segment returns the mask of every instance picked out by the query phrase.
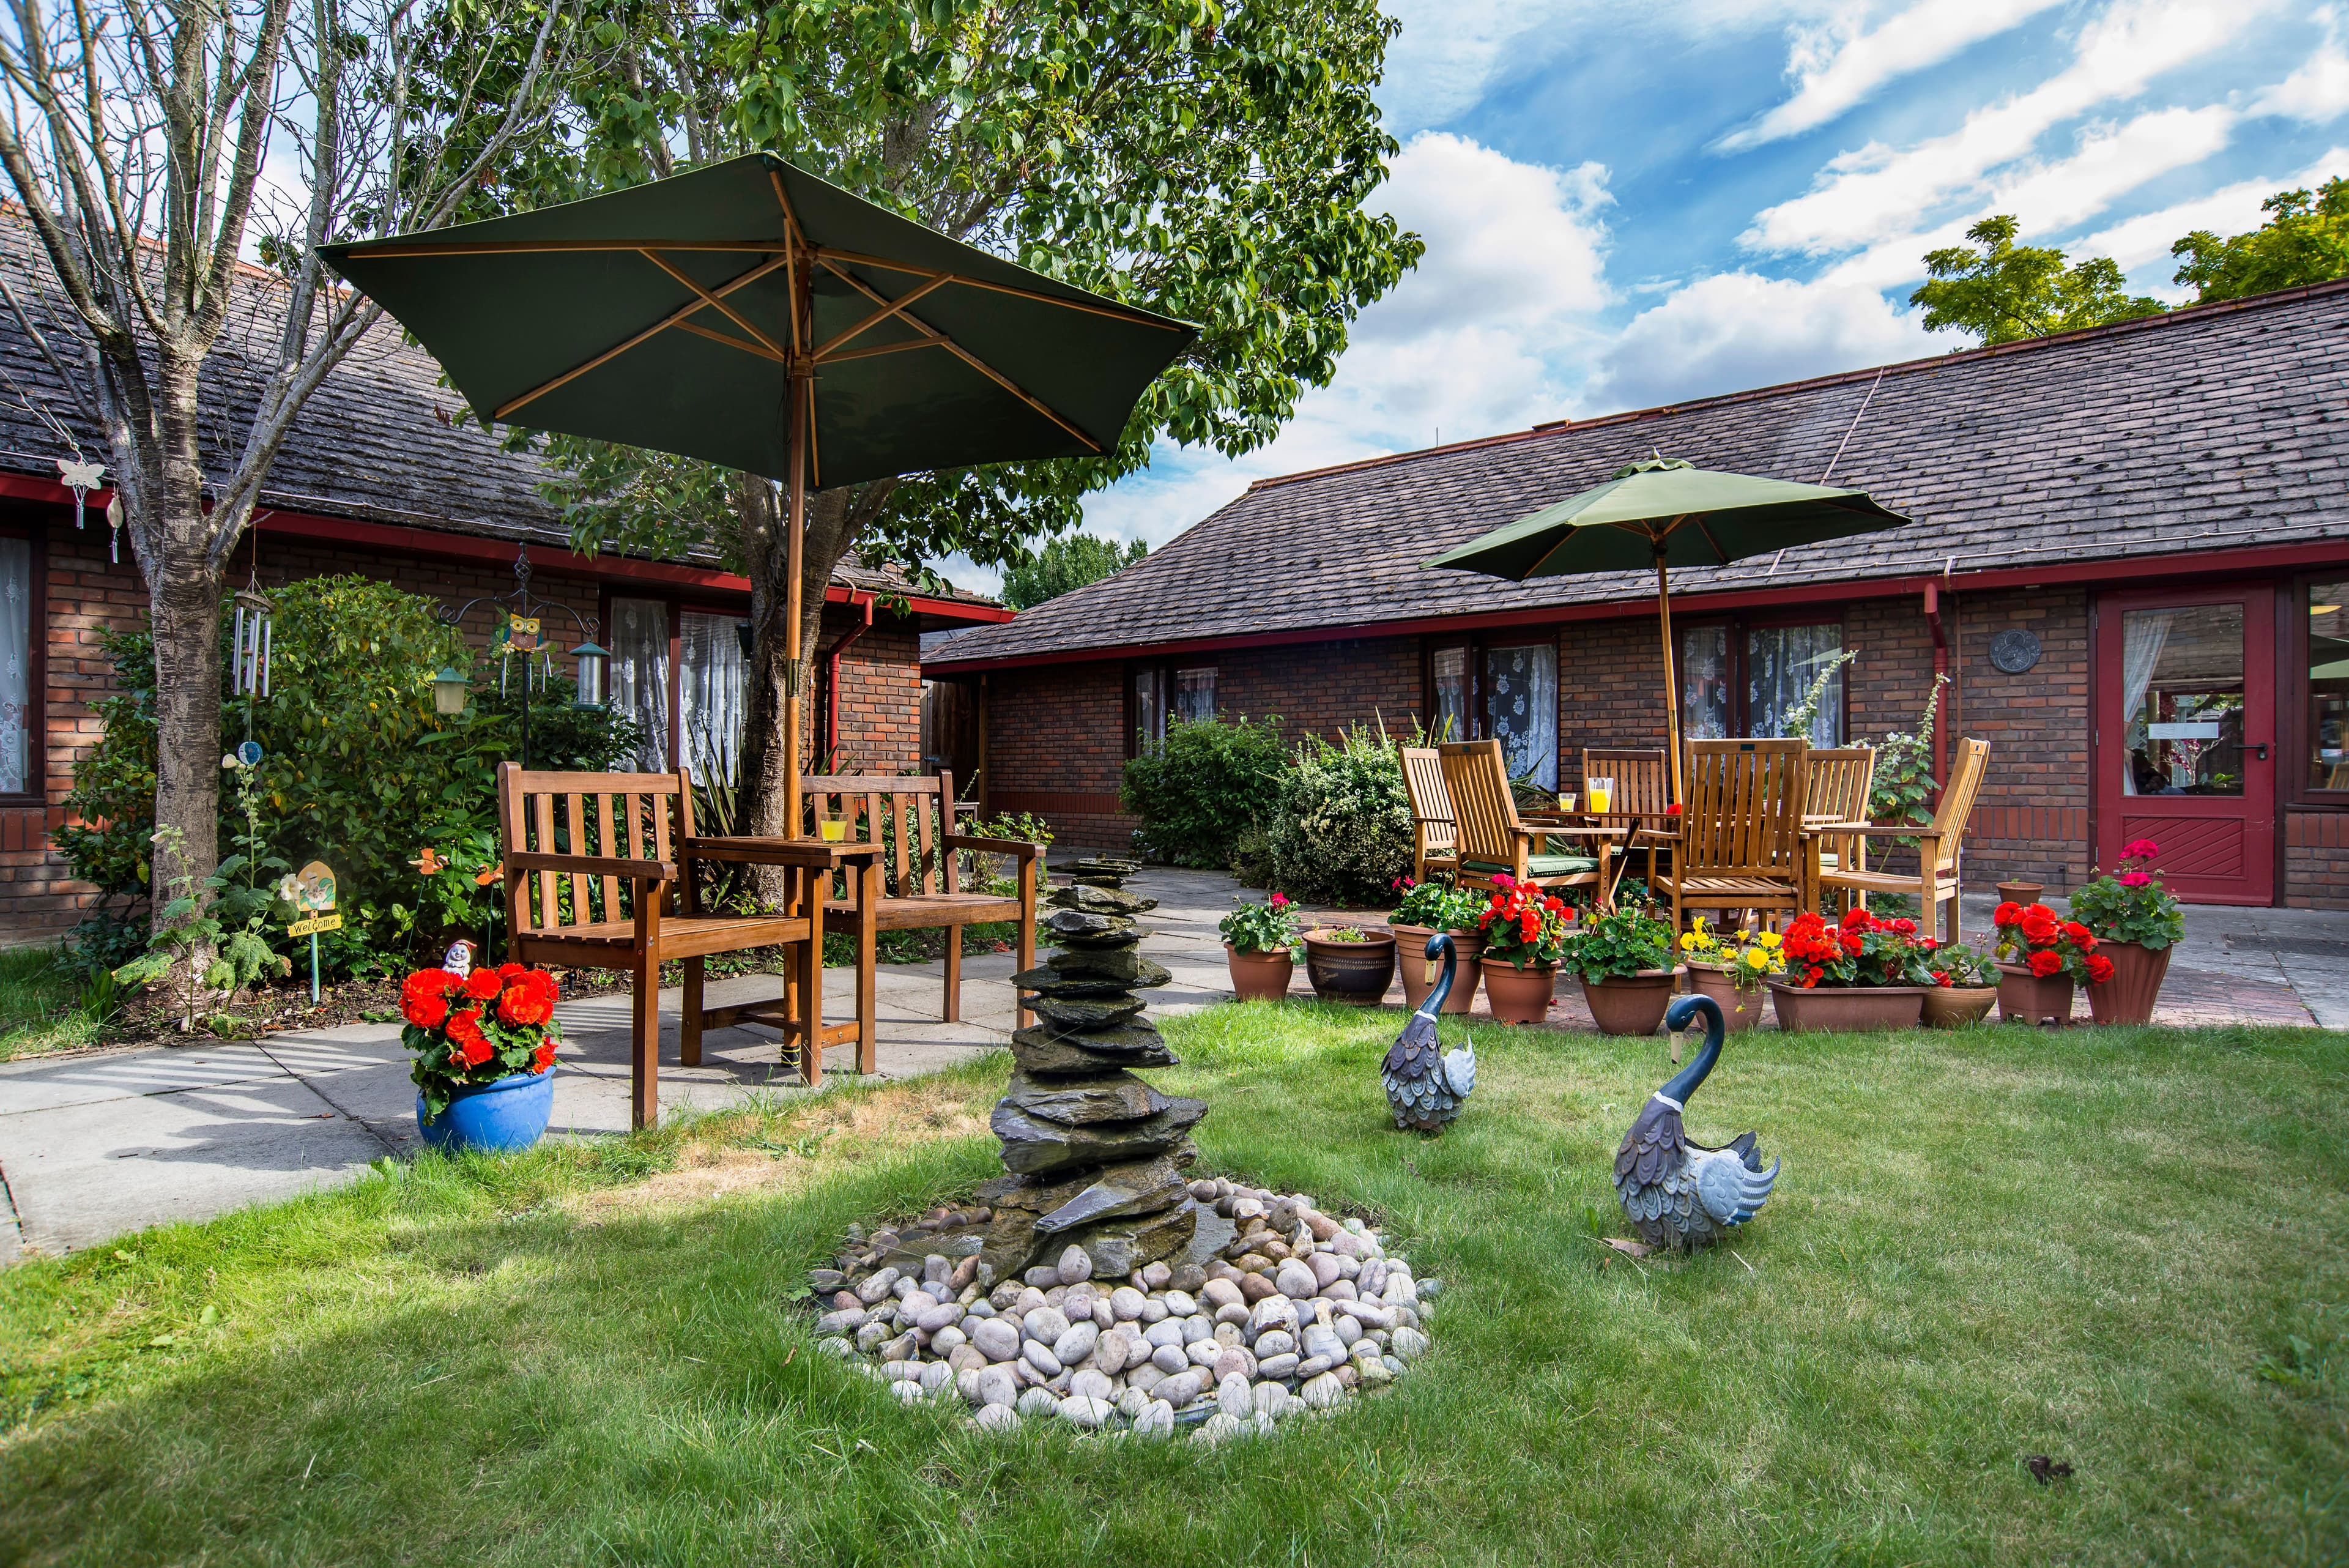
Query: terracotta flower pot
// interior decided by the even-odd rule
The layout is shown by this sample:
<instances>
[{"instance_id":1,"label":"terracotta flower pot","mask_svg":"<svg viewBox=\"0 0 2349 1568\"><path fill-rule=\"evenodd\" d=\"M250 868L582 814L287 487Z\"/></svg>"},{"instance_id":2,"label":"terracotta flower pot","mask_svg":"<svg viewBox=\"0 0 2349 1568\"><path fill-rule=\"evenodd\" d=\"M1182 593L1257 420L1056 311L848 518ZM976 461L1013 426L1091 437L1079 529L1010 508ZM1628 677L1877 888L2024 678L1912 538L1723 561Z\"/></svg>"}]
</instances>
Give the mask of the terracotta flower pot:
<instances>
[{"instance_id":1,"label":"terracotta flower pot","mask_svg":"<svg viewBox=\"0 0 2349 1568\"><path fill-rule=\"evenodd\" d=\"M1227 966L1236 999L1243 1002L1256 1000L1277 1001L1287 995L1294 968L1293 955L1286 949L1242 952L1226 941Z\"/></svg>"},{"instance_id":2,"label":"terracotta flower pot","mask_svg":"<svg viewBox=\"0 0 2349 1568\"><path fill-rule=\"evenodd\" d=\"M2109 980L2087 986L2087 998L2094 1020L2098 1024L2148 1024L2174 949L2151 950L2134 942L2107 941L2099 943L2096 951L2109 960L2114 969Z\"/></svg>"},{"instance_id":3,"label":"terracotta flower pot","mask_svg":"<svg viewBox=\"0 0 2349 1568\"><path fill-rule=\"evenodd\" d=\"M1999 1000L2000 987L1948 987L1935 986L1924 993L1922 1014L1923 1022L1928 1027L1954 1028L1980 1022Z\"/></svg>"},{"instance_id":4,"label":"terracotta flower pot","mask_svg":"<svg viewBox=\"0 0 2349 1568\"><path fill-rule=\"evenodd\" d=\"M1358 942L1331 940L1328 929L1306 932L1308 977L1319 1000L1372 1007L1380 1003L1394 976L1396 940L1387 931L1363 930Z\"/></svg>"},{"instance_id":5,"label":"terracotta flower pot","mask_svg":"<svg viewBox=\"0 0 2349 1568\"><path fill-rule=\"evenodd\" d=\"M2044 884L2027 880L2014 880L1996 883L1996 889L2001 900L2025 906L2041 901Z\"/></svg>"},{"instance_id":6,"label":"terracotta flower pot","mask_svg":"<svg viewBox=\"0 0 2349 1568\"><path fill-rule=\"evenodd\" d=\"M1599 1032L1609 1034L1649 1035L1658 1031L1679 987L1681 969L1643 970L1633 977L1613 977L1599 981L1580 981L1583 992Z\"/></svg>"},{"instance_id":7,"label":"terracotta flower pot","mask_svg":"<svg viewBox=\"0 0 2349 1568\"><path fill-rule=\"evenodd\" d=\"M1542 1023L1554 994L1555 969L1547 965L1520 969L1504 960L1484 959L1479 961L1485 992L1494 1017L1499 1022L1524 1024Z\"/></svg>"},{"instance_id":8,"label":"terracotta flower pot","mask_svg":"<svg viewBox=\"0 0 2349 1568\"><path fill-rule=\"evenodd\" d=\"M1781 1032L1861 1032L1913 1027L1919 1023L1927 992L1940 988L1867 986L1805 988L1777 980L1767 981Z\"/></svg>"},{"instance_id":9,"label":"terracotta flower pot","mask_svg":"<svg viewBox=\"0 0 2349 1568\"><path fill-rule=\"evenodd\" d=\"M2066 1026L2070 1020L2075 982L2069 974L2060 971L2050 977L2034 976L2025 964L1997 963L2002 978L1997 992L2002 1021Z\"/></svg>"},{"instance_id":10,"label":"terracotta flower pot","mask_svg":"<svg viewBox=\"0 0 2349 1568\"><path fill-rule=\"evenodd\" d=\"M1391 923L1407 1008L1418 1009L1442 972L1441 961L1430 961L1424 956L1427 941L1436 933L1433 929ZM1453 986L1441 1009L1444 1014L1469 1012L1477 990L1483 939L1480 931L1451 929L1455 956L1455 970Z\"/></svg>"},{"instance_id":11,"label":"terracotta flower pot","mask_svg":"<svg viewBox=\"0 0 2349 1568\"><path fill-rule=\"evenodd\" d=\"M1712 998L1721 1008L1726 1031L1733 1033L1751 1028L1760 1022L1767 1001L1763 992L1738 990L1727 970L1694 963L1686 966L1689 992Z\"/></svg>"}]
</instances>

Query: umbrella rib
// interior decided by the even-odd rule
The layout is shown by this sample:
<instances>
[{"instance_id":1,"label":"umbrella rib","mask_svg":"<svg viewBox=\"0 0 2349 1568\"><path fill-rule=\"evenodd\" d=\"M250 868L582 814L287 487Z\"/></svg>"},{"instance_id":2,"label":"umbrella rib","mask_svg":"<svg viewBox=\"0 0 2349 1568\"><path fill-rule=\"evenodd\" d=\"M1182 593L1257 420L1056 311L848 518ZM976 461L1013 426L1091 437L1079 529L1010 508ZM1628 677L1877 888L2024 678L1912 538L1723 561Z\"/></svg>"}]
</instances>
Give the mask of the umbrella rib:
<instances>
[{"instance_id":1,"label":"umbrella rib","mask_svg":"<svg viewBox=\"0 0 2349 1568\"><path fill-rule=\"evenodd\" d=\"M502 404L493 411L492 419L502 419L538 398L597 368L704 308L710 301L698 296L657 322L585 362ZM784 265L789 258L788 252L746 272L714 291L719 296L730 294Z\"/></svg>"},{"instance_id":2,"label":"umbrella rib","mask_svg":"<svg viewBox=\"0 0 2349 1568\"><path fill-rule=\"evenodd\" d=\"M833 365L864 358L911 350L941 347L937 339L929 337L912 339L841 350L823 358L822 364Z\"/></svg>"},{"instance_id":3,"label":"umbrella rib","mask_svg":"<svg viewBox=\"0 0 2349 1568\"><path fill-rule=\"evenodd\" d=\"M1730 564L1730 558L1713 535L1705 520L1702 515L1691 514L1688 520L1693 523L1708 545L1713 549L1720 565L1725 566Z\"/></svg>"},{"instance_id":4,"label":"umbrella rib","mask_svg":"<svg viewBox=\"0 0 2349 1568\"><path fill-rule=\"evenodd\" d=\"M898 315L916 300L956 279L941 274L922 284L884 308L875 312L817 347L813 356L819 363L824 362L833 348L860 336L875 326Z\"/></svg>"},{"instance_id":5,"label":"umbrella rib","mask_svg":"<svg viewBox=\"0 0 2349 1568\"><path fill-rule=\"evenodd\" d=\"M1033 290L1000 284L874 255L818 247L814 254L826 263L845 262L950 282L970 287L1013 296L1058 306L1168 330L1184 330L1182 323L1172 324L1135 311L1071 300Z\"/></svg>"},{"instance_id":6,"label":"umbrella rib","mask_svg":"<svg viewBox=\"0 0 2349 1568\"><path fill-rule=\"evenodd\" d=\"M789 354L773 350L691 321L677 322L677 329L693 334L761 358L788 365Z\"/></svg>"},{"instance_id":7,"label":"umbrella rib","mask_svg":"<svg viewBox=\"0 0 2349 1568\"><path fill-rule=\"evenodd\" d=\"M771 182L785 222L788 248L785 253L788 293L792 304L791 313L792 347L796 350L802 348L802 330L799 309L800 293L796 275L798 252L805 247L804 235L778 170L771 165L769 169Z\"/></svg>"},{"instance_id":8,"label":"umbrella rib","mask_svg":"<svg viewBox=\"0 0 2349 1568\"><path fill-rule=\"evenodd\" d=\"M675 280L697 295L778 358L786 357L787 351L750 321L710 292L696 280L666 261L655 250L647 249L640 253Z\"/></svg>"},{"instance_id":9,"label":"umbrella rib","mask_svg":"<svg viewBox=\"0 0 2349 1568\"><path fill-rule=\"evenodd\" d=\"M1098 455L1102 450L1092 439L994 368L942 332L907 311L900 318L1037 410ZM843 280L878 303L889 303L885 296L827 258L826 265Z\"/></svg>"},{"instance_id":10,"label":"umbrella rib","mask_svg":"<svg viewBox=\"0 0 2349 1568\"><path fill-rule=\"evenodd\" d=\"M777 254L789 249L789 242L595 239L591 240L526 240L394 244L352 246L347 254L349 259L403 259L512 254L588 254L639 251L651 247L676 252Z\"/></svg>"}]
</instances>

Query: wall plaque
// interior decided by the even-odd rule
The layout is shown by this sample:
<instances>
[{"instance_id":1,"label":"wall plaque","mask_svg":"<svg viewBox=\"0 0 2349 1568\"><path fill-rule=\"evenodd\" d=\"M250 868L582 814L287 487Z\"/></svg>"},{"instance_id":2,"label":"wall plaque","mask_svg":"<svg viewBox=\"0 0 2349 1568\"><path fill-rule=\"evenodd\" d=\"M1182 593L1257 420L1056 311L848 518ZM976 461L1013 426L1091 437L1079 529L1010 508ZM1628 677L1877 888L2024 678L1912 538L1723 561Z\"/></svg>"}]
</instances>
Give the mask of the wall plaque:
<instances>
[{"instance_id":1,"label":"wall plaque","mask_svg":"<svg viewBox=\"0 0 2349 1568\"><path fill-rule=\"evenodd\" d=\"M2019 628L2011 628L1994 635L1989 644L1991 662L2001 671L2011 674L2023 673L2033 668L2042 657L2043 648L2040 639L2030 630Z\"/></svg>"}]
</instances>

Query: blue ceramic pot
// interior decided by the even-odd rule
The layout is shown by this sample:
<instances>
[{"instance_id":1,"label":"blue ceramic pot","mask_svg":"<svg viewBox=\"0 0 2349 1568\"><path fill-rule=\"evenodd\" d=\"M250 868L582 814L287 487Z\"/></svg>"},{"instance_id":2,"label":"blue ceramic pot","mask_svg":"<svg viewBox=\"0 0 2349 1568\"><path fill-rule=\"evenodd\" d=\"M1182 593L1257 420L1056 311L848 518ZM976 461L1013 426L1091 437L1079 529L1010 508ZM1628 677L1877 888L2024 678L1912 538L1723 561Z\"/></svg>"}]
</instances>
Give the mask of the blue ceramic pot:
<instances>
[{"instance_id":1,"label":"blue ceramic pot","mask_svg":"<svg viewBox=\"0 0 2349 1568\"><path fill-rule=\"evenodd\" d=\"M436 1120L429 1117L422 1091L417 1096L416 1116L422 1137L434 1147L452 1151L512 1152L526 1149L540 1140L551 1118L554 1065L537 1074L518 1074L487 1085L457 1088L445 1112Z\"/></svg>"}]
</instances>

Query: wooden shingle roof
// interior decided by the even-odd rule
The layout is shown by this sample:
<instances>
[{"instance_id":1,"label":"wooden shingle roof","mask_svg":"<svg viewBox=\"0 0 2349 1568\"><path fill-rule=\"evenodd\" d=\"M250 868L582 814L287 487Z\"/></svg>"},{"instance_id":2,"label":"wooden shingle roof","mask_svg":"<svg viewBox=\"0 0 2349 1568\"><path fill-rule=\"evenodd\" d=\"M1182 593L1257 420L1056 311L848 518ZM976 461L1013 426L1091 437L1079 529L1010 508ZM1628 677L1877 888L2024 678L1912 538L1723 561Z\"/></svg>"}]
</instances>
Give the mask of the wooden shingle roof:
<instances>
[{"instance_id":1,"label":"wooden shingle roof","mask_svg":"<svg viewBox=\"0 0 2349 1568\"><path fill-rule=\"evenodd\" d=\"M1916 520L1905 528L1789 551L1772 571L1769 557L1672 573L1674 596L1969 572L2349 536L2349 279L2097 328L1585 421L1263 481L1138 564L999 624L953 633L931 658L943 672L1226 639L1237 641L1391 622L1651 599L1654 579L1643 572L1547 578L1521 585L1421 565L1442 551L1605 480L1626 462L1657 451L1708 467L1800 481L1855 486Z\"/></svg>"}]
</instances>

